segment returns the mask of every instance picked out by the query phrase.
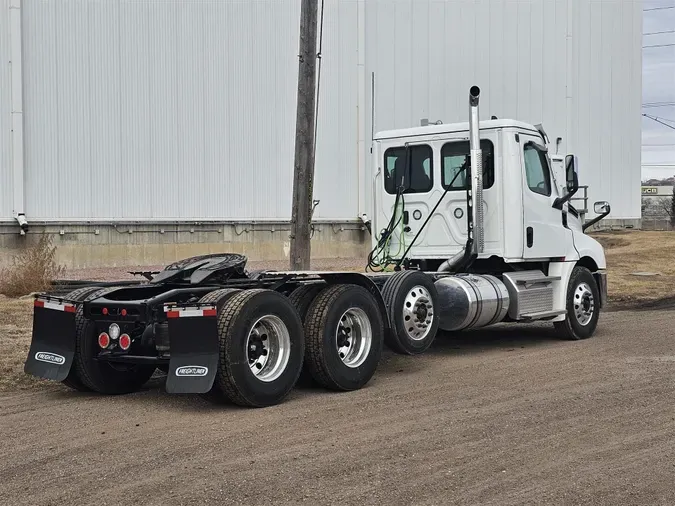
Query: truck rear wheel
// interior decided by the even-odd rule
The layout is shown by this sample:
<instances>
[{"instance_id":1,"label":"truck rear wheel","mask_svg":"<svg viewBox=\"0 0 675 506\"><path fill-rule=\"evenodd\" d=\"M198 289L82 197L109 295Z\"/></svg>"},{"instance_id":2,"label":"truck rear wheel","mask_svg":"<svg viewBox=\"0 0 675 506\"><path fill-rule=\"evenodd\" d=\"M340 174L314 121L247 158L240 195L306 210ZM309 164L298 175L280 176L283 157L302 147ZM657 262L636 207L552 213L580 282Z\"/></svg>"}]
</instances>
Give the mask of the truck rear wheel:
<instances>
[{"instance_id":1,"label":"truck rear wheel","mask_svg":"<svg viewBox=\"0 0 675 506\"><path fill-rule=\"evenodd\" d=\"M295 307L304 323L304 321L309 307L320 291L321 291L328 286L324 283L315 283L311 284L302 285L291 292L289 296L289 300Z\"/></svg>"},{"instance_id":2,"label":"truck rear wheel","mask_svg":"<svg viewBox=\"0 0 675 506\"><path fill-rule=\"evenodd\" d=\"M214 387L219 389L229 400L238 405L254 407L264 407L280 403L291 391L298 379L302 366L304 347L302 320L286 296L269 289L253 289L240 292L227 301L218 315L218 328L220 343L220 357Z\"/></svg>"},{"instance_id":3,"label":"truck rear wheel","mask_svg":"<svg viewBox=\"0 0 675 506\"><path fill-rule=\"evenodd\" d=\"M586 267L576 266L573 270L569 282L566 297L567 314L565 320L560 322L554 322L555 329L564 339L577 340L586 339L592 336L596 329L599 317L599 291L593 275Z\"/></svg>"},{"instance_id":4,"label":"truck rear wheel","mask_svg":"<svg viewBox=\"0 0 675 506\"><path fill-rule=\"evenodd\" d=\"M241 292L241 289L230 288L226 288L213 291L208 293L199 299L198 303L206 303L215 304L217 309L217 314L220 314L225 303L235 295ZM221 402L226 401L227 399L221 390L215 385L214 385L211 390L201 395L204 398L210 401ZM167 368L167 374L168 372L168 366Z\"/></svg>"},{"instance_id":5,"label":"truck rear wheel","mask_svg":"<svg viewBox=\"0 0 675 506\"><path fill-rule=\"evenodd\" d=\"M383 343L384 325L377 302L365 288L355 285L344 284L330 286L320 292L308 309L305 321L306 342L305 363L314 379L324 387L334 390L349 391L361 388L370 381L377 367L381 355Z\"/></svg>"},{"instance_id":6,"label":"truck rear wheel","mask_svg":"<svg viewBox=\"0 0 675 506\"><path fill-rule=\"evenodd\" d=\"M419 271L410 270L397 272L386 281L382 289L383 298L386 306L391 329L386 338L386 343L394 352L411 355L423 353L430 347L437 333L439 324L439 316L436 310L438 298L438 293L431 277Z\"/></svg>"},{"instance_id":7,"label":"truck rear wheel","mask_svg":"<svg viewBox=\"0 0 675 506\"><path fill-rule=\"evenodd\" d=\"M76 302L83 302L89 298L97 296L100 292L104 291L98 286L91 286L77 289L68 293L64 298ZM91 392L91 390L83 384L79 376L75 367L72 365L68 375L61 383L74 390L82 392ZM80 334L84 326L84 320L82 307L80 303L76 313L76 336Z\"/></svg>"}]
</instances>

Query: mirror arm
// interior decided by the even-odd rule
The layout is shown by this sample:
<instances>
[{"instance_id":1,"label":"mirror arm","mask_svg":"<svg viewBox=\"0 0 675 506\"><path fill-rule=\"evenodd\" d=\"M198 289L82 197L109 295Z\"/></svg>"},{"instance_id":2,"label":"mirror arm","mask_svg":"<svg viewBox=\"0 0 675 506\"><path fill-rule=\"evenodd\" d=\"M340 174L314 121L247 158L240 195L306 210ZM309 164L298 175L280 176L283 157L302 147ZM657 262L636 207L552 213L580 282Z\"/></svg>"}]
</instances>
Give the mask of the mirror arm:
<instances>
[{"instance_id":1,"label":"mirror arm","mask_svg":"<svg viewBox=\"0 0 675 506\"><path fill-rule=\"evenodd\" d=\"M592 226L596 223L600 221L608 215L609 215L611 211L611 207L608 205L606 211L602 214L587 222L582 225L582 230L584 231L588 228Z\"/></svg>"},{"instance_id":2,"label":"mirror arm","mask_svg":"<svg viewBox=\"0 0 675 506\"><path fill-rule=\"evenodd\" d=\"M575 195L578 190L578 188L575 189L575 190L566 194L565 196L556 198L552 206L553 208L561 210L564 203L568 201Z\"/></svg>"}]
</instances>

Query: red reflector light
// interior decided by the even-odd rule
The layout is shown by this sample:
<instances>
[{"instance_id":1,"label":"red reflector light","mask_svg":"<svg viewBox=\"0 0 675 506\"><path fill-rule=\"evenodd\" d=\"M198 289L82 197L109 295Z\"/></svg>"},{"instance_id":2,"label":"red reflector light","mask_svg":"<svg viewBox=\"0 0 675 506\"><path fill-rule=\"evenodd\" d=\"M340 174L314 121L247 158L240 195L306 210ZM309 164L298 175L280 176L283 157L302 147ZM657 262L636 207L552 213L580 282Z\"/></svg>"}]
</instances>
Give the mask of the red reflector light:
<instances>
[{"instance_id":1,"label":"red reflector light","mask_svg":"<svg viewBox=\"0 0 675 506\"><path fill-rule=\"evenodd\" d=\"M121 311L121 315L124 316L128 315L127 314L127 310L126 309L122 309Z\"/></svg>"},{"instance_id":2,"label":"red reflector light","mask_svg":"<svg viewBox=\"0 0 675 506\"><path fill-rule=\"evenodd\" d=\"M110 342L110 338L108 334L104 332L98 336L98 343L100 347L105 349L109 346Z\"/></svg>"},{"instance_id":3,"label":"red reflector light","mask_svg":"<svg viewBox=\"0 0 675 506\"><path fill-rule=\"evenodd\" d=\"M103 308L102 310L102 314L105 315L109 314L108 313L108 309L107 308Z\"/></svg>"},{"instance_id":4,"label":"red reflector light","mask_svg":"<svg viewBox=\"0 0 675 506\"><path fill-rule=\"evenodd\" d=\"M44 301L35 299L34 306L37 307L44 307Z\"/></svg>"},{"instance_id":5,"label":"red reflector light","mask_svg":"<svg viewBox=\"0 0 675 506\"><path fill-rule=\"evenodd\" d=\"M126 334L122 334L119 339L119 344L120 348L124 350L128 350L131 344L131 340L130 336Z\"/></svg>"}]
</instances>

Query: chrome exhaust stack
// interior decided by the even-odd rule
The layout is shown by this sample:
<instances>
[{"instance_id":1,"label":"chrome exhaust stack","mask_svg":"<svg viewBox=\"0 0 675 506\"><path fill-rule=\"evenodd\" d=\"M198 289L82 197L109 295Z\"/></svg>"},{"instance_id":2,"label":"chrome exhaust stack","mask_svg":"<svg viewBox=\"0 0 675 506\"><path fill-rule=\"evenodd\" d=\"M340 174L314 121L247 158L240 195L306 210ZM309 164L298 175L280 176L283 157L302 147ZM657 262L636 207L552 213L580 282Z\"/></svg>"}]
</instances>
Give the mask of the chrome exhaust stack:
<instances>
[{"instance_id":1,"label":"chrome exhaust stack","mask_svg":"<svg viewBox=\"0 0 675 506\"><path fill-rule=\"evenodd\" d=\"M483 184L483 174L482 151L480 147L479 122L479 100L480 90L478 86L471 86L469 93L470 117L469 121L470 141L471 171L471 207L473 227L473 239L472 253L479 254L483 252L484 248Z\"/></svg>"},{"instance_id":2,"label":"chrome exhaust stack","mask_svg":"<svg viewBox=\"0 0 675 506\"><path fill-rule=\"evenodd\" d=\"M479 101L480 89L476 86L471 86L469 93L470 116L469 120L470 140L470 155L471 163L470 167L471 185L467 197L467 215L468 239L465 249L459 252L442 263L436 272L452 272L464 267L476 256L484 251L484 227L483 204L483 184L482 151L480 147L479 122Z\"/></svg>"}]
</instances>

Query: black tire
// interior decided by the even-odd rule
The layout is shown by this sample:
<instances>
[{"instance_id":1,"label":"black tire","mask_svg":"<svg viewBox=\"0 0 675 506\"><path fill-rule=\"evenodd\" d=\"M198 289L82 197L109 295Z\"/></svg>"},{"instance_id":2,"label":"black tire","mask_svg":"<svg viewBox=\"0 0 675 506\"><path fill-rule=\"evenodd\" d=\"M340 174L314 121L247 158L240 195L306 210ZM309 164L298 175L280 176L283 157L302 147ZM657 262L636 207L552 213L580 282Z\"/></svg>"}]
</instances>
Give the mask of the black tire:
<instances>
[{"instance_id":1,"label":"black tire","mask_svg":"<svg viewBox=\"0 0 675 506\"><path fill-rule=\"evenodd\" d=\"M214 386L228 399L237 405L251 407L266 407L280 403L290 392L297 382L302 366L304 351L304 341L302 321L296 310L285 296L272 290L264 289L253 289L243 291L234 295L226 302L218 316L218 328L220 343L220 358ZM284 325L288 333L288 352L286 365L278 371L278 375L266 381L259 379L252 371L249 361L249 349L247 343L254 324L262 317L271 317ZM269 344L275 338L263 333L264 339ZM262 366L261 372L266 372L266 366ZM271 352L270 357L276 356Z\"/></svg>"},{"instance_id":2,"label":"black tire","mask_svg":"<svg viewBox=\"0 0 675 506\"><path fill-rule=\"evenodd\" d=\"M219 314L226 302L233 296L241 291L241 289L231 288L224 288L226 289L221 289L210 292L199 299L198 303L208 303L215 304Z\"/></svg>"},{"instance_id":3,"label":"black tire","mask_svg":"<svg viewBox=\"0 0 675 506\"><path fill-rule=\"evenodd\" d=\"M395 352L400 354L411 355L420 354L424 352L430 347L436 336L439 327L438 300L438 294L432 278L420 271L410 270L408 271L400 271L390 276L382 288L383 299L386 306L390 329L385 338L385 344ZM418 304L419 311L413 316L404 314L404 307L411 304L413 310ZM425 297L420 298L418 287L422 287L427 293ZM410 324L411 320L415 322L412 327ZM417 325L427 325L421 328ZM424 301L429 300L431 305Z\"/></svg>"},{"instance_id":4,"label":"black tire","mask_svg":"<svg viewBox=\"0 0 675 506\"><path fill-rule=\"evenodd\" d=\"M348 391L360 389L369 382L375 372L381 356L384 339L384 323L377 302L369 291L359 285L342 284L329 286L318 294L308 309L305 321L306 349L305 354L305 363L316 382L331 390ZM346 311L354 308L370 325L371 344L363 356L361 363L355 362L350 366L345 363L339 353L337 339L341 339L345 334L337 335L342 321L347 322L351 319L341 320ZM350 331L351 347L357 342ZM351 316L352 330L357 319ZM350 349L346 354L349 358Z\"/></svg>"},{"instance_id":5,"label":"black tire","mask_svg":"<svg viewBox=\"0 0 675 506\"><path fill-rule=\"evenodd\" d=\"M599 317L599 289L593 276L587 268L580 266L575 266L572 272L567 289L566 300L567 315L564 321L554 322L554 327L562 338L572 340L580 340L589 338L595 333ZM590 308L590 318L585 322L587 315L583 313ZM582 316L577 318L578 309L582 312Z\"/></svg>"},{"instance_id":6,"label":"black tire","mask_svg":"<svg viewBox=\"0 0 675 506\"><path fill-rule=\"evenodd\" d=\"M319 293L329 285L323 283L313 283L300 286L291 292L288 297L290 302L294 305L300 316L304 327L307 312L311 304ZM310 387L314 386L314 379L305 361L297 384L303 387Z\"/></svg>"},{"instance_id":7,"label":"black tire","mask_svg":"<svg viewBox=\"0 0 675 506\"><path fill-rule=\"evenodd\" d=\"M78 309L79 316L76 337L76 348L73 367L82 384L90 391L108 395L117 395L131 393L140 389L152 376L156 368L154 365L127 364L114 364L93 360L99 351L97 340L96 327L93 321L85 319L81 314L82 310L81 305ZM89 295L88 300L96 298L118 289L120 287L108 287L100 290Z\"/></svg>"},{"instance_id":8,"label":"black tire","mask_svg":"<svg viewBox=\"0 0 675 506\"><path fill-rule=\"evenodd\" d=\"M101 287L95 286L90 286L74 290L68 293L64 298L75 302L82 302L91 296L96 296L96 292L102 291ZM61 383L74 390L82 392L90 392L92 391L83 384L74 366L72 365L68 375ZM80 332L83 326L82 320L83 322L82 308L78 307L76 314L76 336Z\"/></svg>"},{"instance_id":9,"label":"black tire","mask_svg":"<svg viewBox=\"0 0 675 506\"><path fill-rule=\"evenodd\" d=\"M300 286L291 292L292 293L288 296L289 300L294 306L298 312L303 322L306 318L307 312L311 304L318 294L320 292L328 286L324 283L313 283Z\"/></svg>"},{"instance_id":10,"label":"black tire","mask_svg":"<svg viewBox=\"0 0 675 506\"><path fill-rule=\"evenodd\" d=\"M216 305L218 315L220 314L223 307L228 300L233 296L241 292L241 289L229 288L224 288L210 292L199 299L199 303L211 303ZM213 387L207 392L199 395L203 398L213 402L226 402L229 400L217 386L214 381ZM167 367L167 374L168 372L168 365Z\"/></svg>"}]
</instances>

